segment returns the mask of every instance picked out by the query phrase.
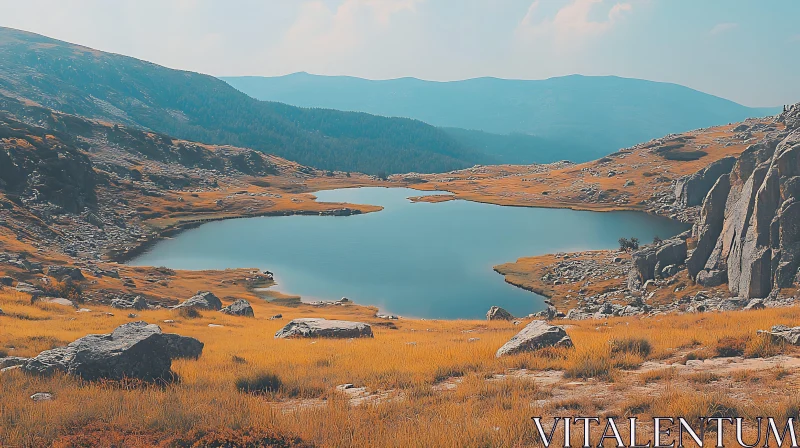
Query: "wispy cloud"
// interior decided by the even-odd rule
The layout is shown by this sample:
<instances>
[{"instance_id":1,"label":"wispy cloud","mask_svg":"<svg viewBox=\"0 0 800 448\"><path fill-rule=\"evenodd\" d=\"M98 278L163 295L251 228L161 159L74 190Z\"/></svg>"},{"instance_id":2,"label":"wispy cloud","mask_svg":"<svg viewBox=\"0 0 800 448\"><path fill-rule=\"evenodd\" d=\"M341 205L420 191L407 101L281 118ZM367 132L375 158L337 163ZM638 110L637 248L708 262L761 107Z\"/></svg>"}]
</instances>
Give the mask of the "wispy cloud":
<instances>
[{"instance_id":1,"label":"wispy cloud","mask_svg":"<svg viewBox=\"0 0 800 448\"><path fill-rule=\"evenodd\" d=\"M621 2L615 3L608 11L607 15L600 20L592 19L593 8L604 3L604 0L571 0L564 6L558 10L552 18L538 18L542 0L535 0L529 7L526 14L520 23L517 30L518 34L526 35L532 37L553 37L557 44L575 43L588 37L595 36L607 32L627 14L634 10L631 3Z\"/></svg>"},{"instance_id":2,"label":"wispy cloud","mask_svg":"<svg viewBox=\"0 0 800 448\"><path fill-rule=\"evenodd\" d=\"M739 27L739 23L733 23L727 22L729 23L720 23L714 26L709 32L710 35L714 36L722 34L733 30Z\"/></svg>"}]
</instances>

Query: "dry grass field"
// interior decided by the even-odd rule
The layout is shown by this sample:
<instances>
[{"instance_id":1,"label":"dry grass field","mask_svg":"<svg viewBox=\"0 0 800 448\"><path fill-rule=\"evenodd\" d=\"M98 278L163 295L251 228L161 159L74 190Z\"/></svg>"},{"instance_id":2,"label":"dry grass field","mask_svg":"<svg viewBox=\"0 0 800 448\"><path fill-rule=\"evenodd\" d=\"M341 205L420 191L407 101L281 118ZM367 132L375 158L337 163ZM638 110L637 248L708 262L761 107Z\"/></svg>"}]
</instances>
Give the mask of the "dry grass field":
<instances>
[{"instance_id":1,"label":"dry grass field","mask_svg":"<svg viewBox=\"0 0 800 448\"><path fill-rule=\"evenodd\" d=\"M52 304L31 303L27 295L8 290L0 291L0 306L7 314L0 317L0 351L12 356L30 356L91 333L105 333L126 322L138 320L161 324L163 331L196 337L206 344L200 360L179 360L172 364L181 381L167 386L86 382L59 374L50 378L29 377L16 370L0 373L0 446L152 446L204 446L211 441L227 440L281 436L280 443L335 447L368 446L532 446L538 441L531 417L539 415L673 415L692 416L725 414L782 416L796 414L800 400L793 392L800 378L796 371L800 363L796 348L777 345L755 334L775 324L800 325L799 308L563 322L577 348L549 350L497 359L493 353L522 327L510 322L414 320L387 321L374 318L375 309L363 307L286 307L259 300L253 301L256 318L228 316L214 311L201 311L201 317L187 318L169 309L142 311L133 319L124 311L92 304L90 313ZM375 339L335 340L285 340L272 337L290 318L321 317L364 321L373 324ZM238 391L237 381L270 376L278 377L263 394ZM29 397L36 392L50 392L55 400L34 403ZM355 387L341 392L336 386L350 383ZM269 319L280 312L282 319Z\"/></svg>"}]
</instances>

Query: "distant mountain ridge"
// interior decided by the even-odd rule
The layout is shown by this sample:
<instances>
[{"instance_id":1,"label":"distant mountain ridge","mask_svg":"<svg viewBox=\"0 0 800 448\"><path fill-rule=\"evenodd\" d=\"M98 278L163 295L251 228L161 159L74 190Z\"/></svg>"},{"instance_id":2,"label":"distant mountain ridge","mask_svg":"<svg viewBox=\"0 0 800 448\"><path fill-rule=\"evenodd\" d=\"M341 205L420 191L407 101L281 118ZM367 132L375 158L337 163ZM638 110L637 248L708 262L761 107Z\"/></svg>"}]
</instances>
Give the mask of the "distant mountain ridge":
<instances>
[{"instance_id":1,"label":"distant mountain ridge","mask_svg":"<svg viewBox=\"0 0 800 448\"><path fill-rule=\"evenodd\" d=\"M221 80L207 75L171 69L128 57L99 51L22 31L0 27L0 95L27 100L58 111L147 129L184 139L213 144L246 147L270 153L307 165L327 170L358 171L373 174L407 172L439 172L468 167L480 163L492 163L493 159L467 147L442 130L414 119L381 117L364 113L300 108L280 103L259 101L240 92Z\"/></svg>"},{"instance_id":2,"label":"distant mountain ridge","mask_svg":"<svg viewBox=\"0 0 800 448\"><path fill-rule=\"evenodd\" d=\"M376 81L344 76L325 76L298 73L279 77L225 77L221 78L239 90L255 98L282 102L303 107L321 107L364 112L385 116L415 118L436 126L481 131L494 134L529 134L565 147L563 158L579 161L593 159L631 145L670 134L743 120L747 118L780 113L780 108L751 108L679 85L610 76L594 77L576 75L534 81L481 78L447 82L436 82L410 78Z\"/></svg>"}]
</instances>

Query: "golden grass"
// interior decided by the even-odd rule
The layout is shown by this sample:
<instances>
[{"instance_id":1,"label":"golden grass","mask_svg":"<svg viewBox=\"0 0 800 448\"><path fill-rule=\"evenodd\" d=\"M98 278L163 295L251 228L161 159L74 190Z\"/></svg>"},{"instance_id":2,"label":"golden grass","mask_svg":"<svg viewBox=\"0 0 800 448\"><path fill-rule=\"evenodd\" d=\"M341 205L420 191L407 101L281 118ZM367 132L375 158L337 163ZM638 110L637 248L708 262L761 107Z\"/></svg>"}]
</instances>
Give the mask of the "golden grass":
<instances>
[{"instance_id":1,"label":"golden grass","mask_svg":"<svg viewBox=\"0 0 800 448\"><path fill-rule=\"evenodd\" d=\"M258 300L252 304L257 317L250 319L203 311L200 318L186 319L169 310L140 311L138 319L160 324L165 331L196 337L206 344L200 360L178 360L172 366L182 381L165 387L120 388L109 384L86 383L69 377L35 378L13 370L0 376L0 444L34 446L48 443L91 421L122 431L142 428L153 433L184 432L199 428L274 431L323 446L525 446L535 442L535 430L528 418L566 405L610 410L612 404L591 400L575 391L574 405L552 398L536 378L507 376L498 380L489 377L523 367L532 372L559 370L579 380L617 381L620 400L634 384L678 384L669 371L628 374L646 359L678 359L687 346L714 347L721 338L740 338L776 324L800 325L800 308L791 308L738 312L565 322L576 347L496 359L493 353L521 328L507 322L412 320L398 320L396 330L374 325L375 338L350 340L275 340L272 335L291 318L317 316L379 323L365 307L314 308L303 305L291 309ZM77 313L71 308L33 303L23 294L0 290L0 305L9 315L0 318L0 348L16 356L28 356L92 333L104 333L129 320L127 313L89 303L90 313ZM722 395L696 395L675 388L651 403L632 402L616 405L620 412L701 414L727 404ZM278 392L262 395L238 392L236 379L265 373L275 374L282 384ZM651 349L648 357L630 350L612 351L613 341L637 340L645 333ZM374 396L362 405L334 389L345 382L366 388ZM36 403L27 397L37 392L52 392L56 400ZM454 389L432 387L455 377L459 380ZM764 383L777 388L783 382L773 379ZM284 320L268 320L271 315L282 313ZM466 342L477 334L481 338L475 342ZM210 329L209 322L223 326Z\"/></svg>"}]
</instances>

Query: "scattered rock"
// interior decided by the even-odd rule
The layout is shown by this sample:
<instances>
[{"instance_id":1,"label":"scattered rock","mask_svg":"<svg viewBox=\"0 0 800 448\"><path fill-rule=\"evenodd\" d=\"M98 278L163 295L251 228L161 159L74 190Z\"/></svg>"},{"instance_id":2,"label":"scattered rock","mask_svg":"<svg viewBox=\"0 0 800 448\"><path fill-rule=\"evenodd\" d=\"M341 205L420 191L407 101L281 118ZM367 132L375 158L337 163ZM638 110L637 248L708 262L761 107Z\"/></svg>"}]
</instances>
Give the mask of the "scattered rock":
<instances>
[{"instance_id":1,"label":"scattered rock","mask_svg":"<svg viewBox=\"0 0 800 448\"><path fill-rule=\"evenodd\" d=\"M0 369L2 369L13 366L18 366L26 364L31 358L17 357L12 356L10 357L0 358Z\"/></svg>"},{"instance_id":2,"label":"scattered rock","mask_svg":"<svg viewBox=\"0 0 800 448\"><path fill-rule=\"evenodd\" d=\"M327 338L348 338L373 337L373 333L370 325L364 323L338 320L328 320L321 318L302 318L293 320L275 334L275 338L284 338L301 337L312 338L316 337Z\"/></svg>"},{"instance_id":3,"label":"scattered rock","mask_svg":"<svg viewBox=\"0 0 800 448\"><path fill-rule=\"evenodd\" d=\"M573 344L570 338L562 327L550 325L544 321L536 320L530 323L497 351L496 357L520 353L534 351L546 347L572 347Z\"/></svg>"},{"instance_id":4,"label":"scattered rock","mask_svg":"<svg viewBox=\"0 0 800 448\"><path fill-rule=\"evenodd\" d=\"M766 308L766 307L762 299L753 299L742 309L747 310L757 310Z\"/></svg>"},{"instance_id":5,"label":"scattered rock","mask_svg":"<svg viewBox=\"0 0 800 448\"><path fill-rule=\"evenodd\" d=\"M7 286L9 287L13 285L14 280L12 277L6 276L2 276L4 277L0 277L0 286Z\"/></svg>"},{"instance_id":6,"label":"scattered rock","mask_svg":"<svg viewBox=\"0 0 800 448\"><path fill-rule=\"evenodd\" d=\"M86 280L83 274L79 268L66 266L48 266L46 270L47 275L53 278L60 279L67 277L73 280L77 281Z\"/></svg>"},{"instance_id":7,"label":"scattered rock","mask_svg":"<svg viewBox=\"0 0 800 448\"><path fill-rule=\"evenodd\" d=\"M195 308L209 310L220 310L222 307L222 302L213 293L206 291L200 291L194 296L173 308L175 309L184 308Z\"/></svg>"},{"instance_id":8,"label":"scattered rock","mask_svg":"<svg viewBox=\"0 0 800 448\"><path fill-rule=\"evenodd\" d=\"M221 312L226 314L239 316L254 317L254 312L251 305L247 300L243 299L238 299L230 305L220 310Z\"/></svg>"},{"instance_id":9,"label":"scattered rock","mask_svg":"<svg viewBox=\"0 0 800 448\"><path fill-rule=\"evenodd\" d=\"M63 306L74 307L75 305L72 301L67 299L61 298L54 298L49 297L40 299L39 298L39 302L44 303L59 305Z\"/></svg>"},{"instance_id":10,"label":"scattered rock","mask_svg":"<svg viewBox=\"0 0 800 448\"><path fill-rule=\"evenodd\" d=\"M16 287L16 291L29 294L34 298L38 298L40 296L44 294L44 292L30 284L23 282L18 282Z\"/></svg>"},{"instance_id":11,"label":"scattered rock","mask_svg":"<svg viewBox=\"0 0 800 448\"><path fill-rule=\"evenodd\" d=\"M274 320L278 320L283 318L282 314L277 314L275 315L274 315L269 319Z\"/></svg>"},{"instance_id":12,"label":"scattered rock","mask_svg":"<svg viewBox=\"0 0 800 448\"><path fill-rule=\"evenodd\" d=\"M497 306L493 306L487 311L486 316L487 320L512 320L515 318L509 312L502 308Z\"/></svg>"}]
</instances>

